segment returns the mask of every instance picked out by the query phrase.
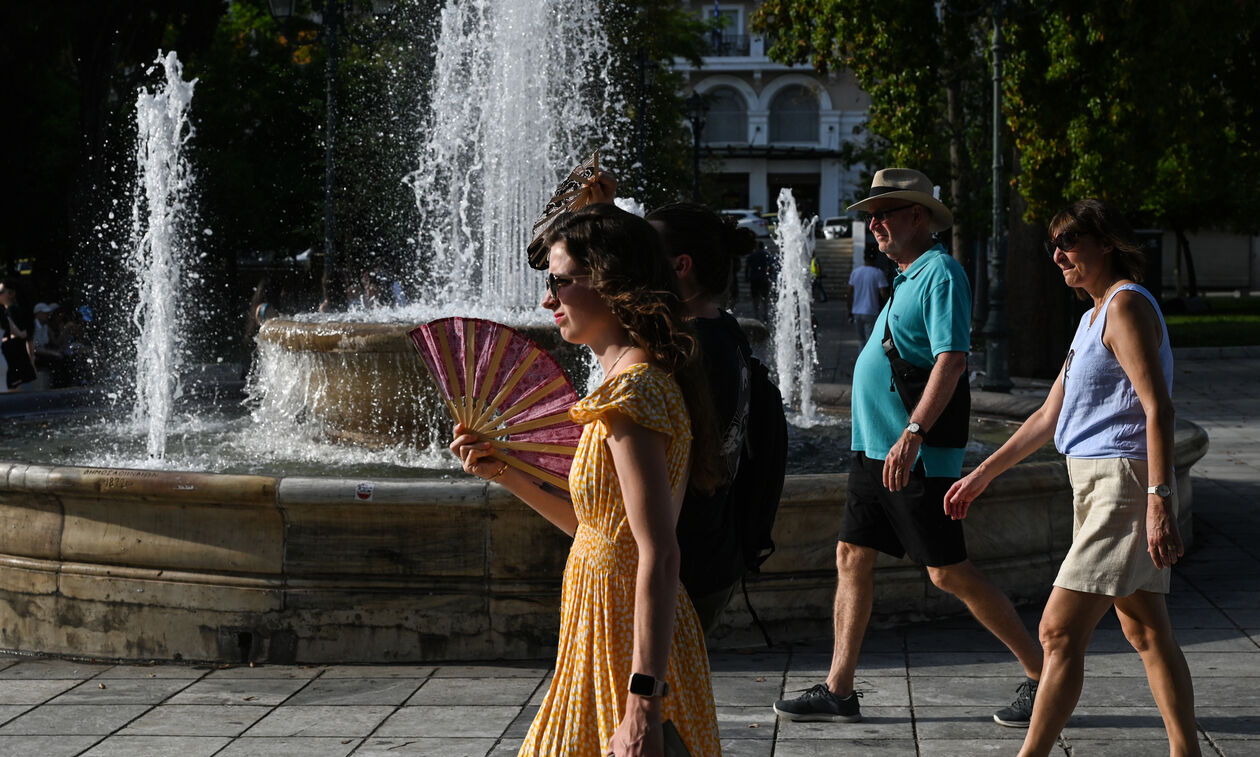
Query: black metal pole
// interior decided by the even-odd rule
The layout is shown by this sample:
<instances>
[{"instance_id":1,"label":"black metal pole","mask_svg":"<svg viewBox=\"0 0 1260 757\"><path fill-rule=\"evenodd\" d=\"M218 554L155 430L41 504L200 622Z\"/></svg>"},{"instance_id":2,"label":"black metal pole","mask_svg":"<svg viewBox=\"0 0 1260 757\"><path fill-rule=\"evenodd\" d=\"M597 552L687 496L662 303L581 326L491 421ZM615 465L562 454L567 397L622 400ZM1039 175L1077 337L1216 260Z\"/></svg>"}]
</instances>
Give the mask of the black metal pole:
<instances>
[{"instance_id":1,"label":"black metal pole","mask_svg":"<svg viewBox=\"0 0 1260 757\"><path fill-rule=\"evenodd\" d=\"M1003 120L1002 94L1003 58L1002 16L1005 0L994 0L993 4L992 137L992 234L988 258L989 300L988 316L985 327L985 376L981 386L985 391L1009 392L1013 386L1009 376L1009 330L1005 309L1005 288L1004 273L1008 249L1008 240L1004 226L1004 202L1006 194L1003 190L1001 133Z\"/></svg>"},{"instance_id":2,"label":"black metal pole","mask_svg":"<svg viewBox=\"0 0 1260 757\"><path fill-rule=\"evenodd\" d=\"M701 199L700 184L700 152L701 134L704 124L703 120L699 118L692 118L693 134L693 198L694 202L699 203Z\"/></svg>"}]
</instances>

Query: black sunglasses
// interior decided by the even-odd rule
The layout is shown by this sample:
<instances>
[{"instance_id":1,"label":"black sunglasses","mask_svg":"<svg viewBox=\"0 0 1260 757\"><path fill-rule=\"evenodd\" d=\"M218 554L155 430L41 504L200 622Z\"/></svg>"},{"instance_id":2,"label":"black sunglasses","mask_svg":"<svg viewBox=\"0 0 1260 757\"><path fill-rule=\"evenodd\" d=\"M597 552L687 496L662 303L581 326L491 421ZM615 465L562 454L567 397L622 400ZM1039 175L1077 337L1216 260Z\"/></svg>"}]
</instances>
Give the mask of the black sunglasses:
<instances>
[{"instance_id":1,"label":"black sunglasses","mask_svg":"<svg viewBox=\"0 0 1260 757\"><path fill-rule=\"evenodd\" d=\"M1058 249L1067 252L1075 248L1081 235L1076 232L1065 232L1045 242L1044 244L1047 255L1053 259Z\"/></svg>"},{"instance_id":2,"label":"black sunglasses","mask_svg":"<svg viewBox=\"0 0 1260 757\"><path fill-rule=\"evenodd\" d=\"M874 222L878 222L883 223L890 214L916 206L916 203L910 203L898 207L866 213L865 218L867 224Z\"/></svg>"},{"instance_id":3,"label":"black sunglasses","mask_svg":"<svg viewBox=\"0 0 1260 757\"><path fill-rule=\"evenodd\" d=\"M559 290L578 279L589 278L589 274L585 274L576 276L562 277L549 273L547 274L547 287L552 297L559 299Z\"/></svg>"}]
</instances>

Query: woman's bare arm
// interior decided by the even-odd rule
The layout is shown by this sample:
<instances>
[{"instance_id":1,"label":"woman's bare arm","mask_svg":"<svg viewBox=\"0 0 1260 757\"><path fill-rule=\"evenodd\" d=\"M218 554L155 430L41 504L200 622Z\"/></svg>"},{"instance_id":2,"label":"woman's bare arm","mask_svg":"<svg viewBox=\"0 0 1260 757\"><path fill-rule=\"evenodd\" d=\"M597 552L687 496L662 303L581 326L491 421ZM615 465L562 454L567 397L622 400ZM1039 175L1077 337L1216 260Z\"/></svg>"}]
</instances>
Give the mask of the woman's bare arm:
<instances>
[{"instance_id":1,"label":"woman's bare arm","mask_svg":"<svg viewBox=\"0 0 1260 757\"><path fill-rule=\"evenodd\" d=\"M616 467L629 524L637 544L639 557L636 577L632 671L662 679L666 676L675 619L680 553L675 532L682 492L674 493L670 484L667 458L668 436L639 425L621 413L613 412L604 417L610 431L606 441ZM626 710L612 742L616 755L658 755L662 748L660 699L629 695Z\"/></svg>"},{"instance_id":2,"label":"woman's bare arm","mask_svg":"<svg viewBox=\"0 0 1260 757\"><path fill-rule=\"evenodd\" d=\"M1113 352L1133 386L1146 417L1148 486L1173 483L1173 443L1174 409L1159 357L1163 333L1158 316L1148 300L1138 292L1122 291L1115 295L1109 307L1103 338L1104 345ZM1156 566L1161 568L1173 565L1185 551L1176 521L1167 501L1155 494L1147 494L1147 527L1148 551Z\"/></svg>"}]
</instances>

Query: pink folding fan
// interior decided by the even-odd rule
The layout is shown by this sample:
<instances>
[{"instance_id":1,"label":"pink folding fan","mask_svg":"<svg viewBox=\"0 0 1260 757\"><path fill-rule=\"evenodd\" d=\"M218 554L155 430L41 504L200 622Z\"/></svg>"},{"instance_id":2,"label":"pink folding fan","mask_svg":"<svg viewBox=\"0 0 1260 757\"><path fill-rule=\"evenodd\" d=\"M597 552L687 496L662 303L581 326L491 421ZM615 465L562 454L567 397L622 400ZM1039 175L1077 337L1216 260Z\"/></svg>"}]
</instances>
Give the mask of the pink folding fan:
<instances>
[{"instance_id":1,"label":"pink folding fan","mask_svg":"<svg viewBox=\"0 0 1260 757\"><path fill-rule=\"evenodd\" d=\"M573 385L554 358L528 337L507 326L485 319L450 317L423 324L409 333L422 359L444 397L451 416L492 444L492 456L531 476L567 491L569 470L582 429L569 418L568 409L579 399Z\"/></svg>"}]
</instances>

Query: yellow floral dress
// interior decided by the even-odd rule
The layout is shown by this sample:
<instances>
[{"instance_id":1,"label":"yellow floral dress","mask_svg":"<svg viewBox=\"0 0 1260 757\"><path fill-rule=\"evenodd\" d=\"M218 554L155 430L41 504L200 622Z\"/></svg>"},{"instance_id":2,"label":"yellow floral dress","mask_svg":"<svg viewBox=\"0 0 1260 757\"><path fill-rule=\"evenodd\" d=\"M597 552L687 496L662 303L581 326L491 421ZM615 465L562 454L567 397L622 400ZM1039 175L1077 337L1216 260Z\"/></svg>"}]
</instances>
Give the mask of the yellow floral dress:
<instances>
[{"instance_id":1,"label":"yellow floral dress","mask_svg":"<svg viewBox=\"0 0 1260 757\"><path fill-rule=\"evenodd\" d=\"M569 476L570 491L579 524L564 572L560 631L554 679L519 753L523 757L602 757L608 754L610 740L623 715L633 654L633 622L638 551L627 518L612 457L604 441L609 431L602 416L615 409L641 425L670 436L667 456L670 480L675 491L684 484L691 442L690 422L678 384L664 371L642 362L611 378L570 409L570 416L585 427ZM690 601L680 584L675 603L675 625L666 679L671 689L663 701L663 719L672 720L693 756L718 757L720 748L708 663L702 632Z\"/></svg>"}]
</instances>

